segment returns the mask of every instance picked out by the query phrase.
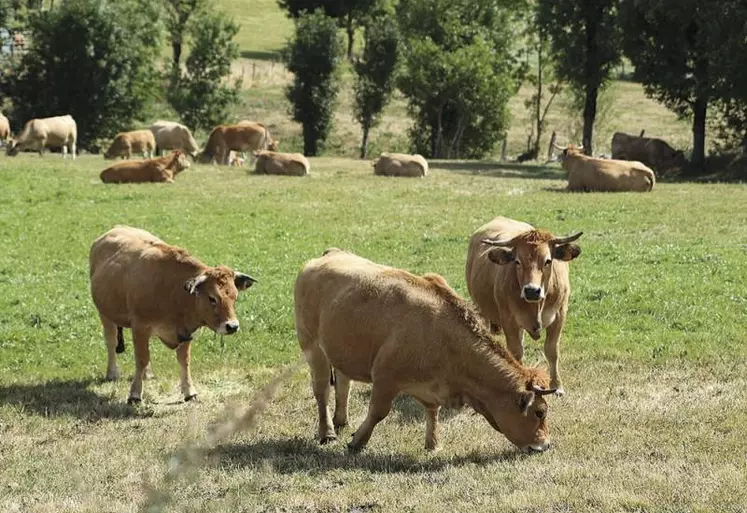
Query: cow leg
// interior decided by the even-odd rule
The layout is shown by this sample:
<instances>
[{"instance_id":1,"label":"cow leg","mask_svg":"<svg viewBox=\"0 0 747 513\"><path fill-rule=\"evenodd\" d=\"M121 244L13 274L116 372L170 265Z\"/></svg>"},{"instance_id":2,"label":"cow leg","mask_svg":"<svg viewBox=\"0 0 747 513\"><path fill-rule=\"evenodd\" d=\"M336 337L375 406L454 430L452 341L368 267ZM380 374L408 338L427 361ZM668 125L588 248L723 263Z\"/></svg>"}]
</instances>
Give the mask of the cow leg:
<instances>
[{"instance_id":1,"label":"cow leg","mask_svg":"<svg viewBox=\"0 0 747 513\"><path fill-rule=\"evenodd\" d=\"M328 406L329 397L331 369L329 361L318 346L304 353L309 364L312 378L312 387L318 408L318 439L321 445L337 439Z\"/></svg>"},{"instance_id":2,"label":"cow leg","mask_svg":"<svg viewBox=\"0 0 747 513\"><path fill-rule=\"evenodd\" d=\"M100 315L100 317L103 327L104 337L107 348L108 360L107 364L106 379L112 381L119 379L119 370L116 357L117 335L117 325Z\"/></svg>"},{"instance_id":3,"label":"cow leg","mask_svg":"<svg viewBox=\"0 0 747 513\"><path fill-rule=\"evenodd\" d=\"M181 369L181 390L185 401L190 401L197 398L197 394L192 382L190 368L191 342L183 342L176 348L176 356Z\"/></svg>"},{"instance_id":4,"label":"cow leg","mask_svg":"<svg viewBox=\"0 0 747 513\"><path fill-rule=\"evenodd\" d=\"M70 144L70 152L72 156L72 160L75 160L77 155L76 152L77 150L75 141Z\"/></svg>"},{"instance_id":5,"label":"cow leg","mask_svg":"<svg viewBox=\"0 0 747 513\"><path fill-rule=\"evenodd\" d=\"M384 385L382 382L374 382L370 399L368 413L365 419L356 431L351 441L348 445L348 450L353 453L358 452L364 448L370 439L373 430L376 425L387 416L391 409L392 403L398 392L391 384Z\"/></svg>"},{"instance_id":6,"label":"cow leg","mask_svg":"<svg viewBox=\"0 0 747 513\"><path fill-rule=\"evenodd\" d=\"M348 424L348 405L351 379L335 369L335 411L333 421L335 432L338 433Z\"/></svg>"},{"instance_id":7,"label":"cow leg","mask_svg":"<svg viewBox=\"0 0 747 513\"><path fill-rule=\"evenodd\" d=\"M68 150L67 146L63 144L62 149L63 160L67 158Z\"/></svg>"},{"instance_id":8,"label":"cow leg","mask_svg":"<svg viewBox=\"0 0 747 513\"><path fill-rule=\"evenodd\" d=\"M433 451L439 448L440 428L438 418L440 406L436 405L425 405L426 411L426 433L425 446L426 450Z\"/></svg>"},{"instance_id":9,"label":"cow leg","mask_svg":"<svg viewBox=\"0 0 747 513\"><path fill-rule=\"evenodd\" d=\"M517 361L522 362L524 350L523 341L523 331L519 325L513 320L509 320L508 322L501 322L505 336L508 350L509 350Z\"/></svg>"},{"instance_id":10,"label":"cow leg","mask_svg":"<svg viewBox=\"0 0 747 513\"><path fill-rule=\"evenodd\" d=\"M150 333L148 330L138 329L133 327L132 331L135 360L135 372L128 400L128 404L133 404L141 402L142 398L143 381L146 370L149 365L149 345Z\"/></svg>"},{"instance_id":11,"label":"cow leg","mask_svg":"<svg viewBox=\"0 0 747 513\"><path fill-rule=\"evenodd\" d=\"M565 394L559 374L558 363L559 350L558 346L566 318L566 309L561 309L558 313L555 320L546 328L546 337L544 347L545 356L549 366L551 382L550 383L550 388L557 388L556 395L561 396Z\"/></svg>"}]
</instances>

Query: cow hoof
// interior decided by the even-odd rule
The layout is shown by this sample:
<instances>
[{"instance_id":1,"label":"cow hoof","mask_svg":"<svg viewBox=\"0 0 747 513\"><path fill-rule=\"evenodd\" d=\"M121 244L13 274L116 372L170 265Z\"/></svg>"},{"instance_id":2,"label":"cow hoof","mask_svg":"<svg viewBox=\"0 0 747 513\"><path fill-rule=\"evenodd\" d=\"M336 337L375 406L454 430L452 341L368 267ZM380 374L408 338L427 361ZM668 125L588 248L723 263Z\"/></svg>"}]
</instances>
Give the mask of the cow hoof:
<instances>
[{"instance_id":1,"label":"cow hoof","mask_svg":"<svg viewBox=\"0 0 747 513\"><path fill-rule=\"evenodd\" d=\"M329 443L333 442L337 440L337 437L334 435L326 435L322 437L321 437L319 441L320 445L325 445Z\"/></svg>"},{"instance_id":2,"label":"cow hoof","mask_svg":"<svg viewBox=\"0 0 747 513\"><path fill-rule=\"evenodd\" d=\"M111 372L107 372L105 379L107 381L117 381L119 378L119 372L117 371L113 371Z\"/></svg>"},{"instance_id":3,"label":"cow hoof","mask_svg":"<svg viewBox=\"0 0 747 513\"><path fill-rule=\"evenodd\" d=\"M141 403L142 402L141 398L133 397L129 397L127 401L127 404L130 405L137 405Z\"/></svg>"},{"instance_id":4,"label":"cow hoof","mask_svg":"<svg viewBox=\"0 0 747 513\"><path fill-rule=\"evenodd\" d=\"M360 446L351 441L351 442L347 444L347 449L349 454L356 454L361 452L364 446Z\"/></svg>"},{"instance_id":5,"label":"cow hoof","mask_svg":"<svg viewBox=\"0 0 747 513\"><path fill-rule=\"evenodd\" d=\"M185 396L184 401L187 402L196 401L197 397L197 394L193 394Z\"/></svg>"},{"instance_id":6,"label":"cow hoof","mask_svg":"<svg viewBox=\"0 0 747 513\"><path fill-rule=\"evenodd\" d=\"M347 426L347 423L342 423L344 424L335 424L334 427L335 433L339 435L343 429Z\"/></svg>"},{"instance_id":7,"label":"cow hoof","mask_svg":"<svg viewBox=\"0 0 747 513\"><path fill-rule=\"evenodd\" d=\"M557 387L555 394L557 397L562 397L565 395L565 391L562 386L561 387Z\"/></svg>"}]
</instances>

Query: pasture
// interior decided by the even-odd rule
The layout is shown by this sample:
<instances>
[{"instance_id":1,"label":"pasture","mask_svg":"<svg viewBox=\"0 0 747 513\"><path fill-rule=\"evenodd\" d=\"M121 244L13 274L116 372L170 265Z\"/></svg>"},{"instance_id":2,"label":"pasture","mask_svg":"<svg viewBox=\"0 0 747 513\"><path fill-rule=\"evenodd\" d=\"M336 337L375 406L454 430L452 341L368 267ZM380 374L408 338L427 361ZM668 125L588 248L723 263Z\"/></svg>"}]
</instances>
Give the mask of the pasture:
<instances>
[{"instance_id":1,"label":"pasture","mask_svg":"<svg viewBox=\"0 0 747 513\"><path fill-rule=\"evenodd\" d=\"M331 158L312 158L310 178L255 176L243 169L194 165L169 185L102 185L97 176L105 165L100 156L84 156L74 163L49 154L0 159L0 510L7 512L124 512L135 511L224 512L553 511L598 512L738 512L747 509L747 363L747 187L743 184L658 184L651 194L569 194L558 167L509 166L490 162L433 162L428 179L374 178L369 162ZM424 416L418 403L401 396L362 454L347 456L343 445L365 415L369 386L355 383L351 399L351 425L337 443L321 447L315 441L316 411L305 364L288 379L247 431L207 446L204 435L228 407L243 409L262 386L300 354L294 331L292 287L301 264L333 245L374 260L420 273L437 272L465 296L464 262L468 239L473 230L499 213L565 235L582 229L582 255L571 264L572 294L568 321L560 347L566 397L549 399L552 450L536 456L523 456L470 409L442 411L442 450L432 454L423 450ZM144 228L212 265L222 263L256 276L260 282L237 300L240 333L222 338L204 329L195 334L192 371L200 400L182 404L174 355L157 341L150 344L155 378L146 383L143 406L125 405L133 369L131 340L120 360L123 378L115 383L103 382L107 353L88 287L88 250L93 239L117 223ZM189 458L184 475L163 479L180 447L191 442L206 448ZM543 364L541 344L526 338L526 362Z\"/></svg>"}]
</instances>

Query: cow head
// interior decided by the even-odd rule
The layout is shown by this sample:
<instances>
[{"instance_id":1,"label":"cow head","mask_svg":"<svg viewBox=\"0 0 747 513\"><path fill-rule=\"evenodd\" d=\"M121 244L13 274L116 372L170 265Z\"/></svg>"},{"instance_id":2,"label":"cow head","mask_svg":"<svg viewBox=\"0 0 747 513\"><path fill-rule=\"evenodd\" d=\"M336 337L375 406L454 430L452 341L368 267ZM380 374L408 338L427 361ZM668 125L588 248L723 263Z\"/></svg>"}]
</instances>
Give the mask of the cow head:
<instances>
[{"instance_id":1,"label":"cow head","mask_svg":"<svg viewBox=\"0 0 747 513\"><path fill-rule=\"evenodd\" d=\"M277 152L279 147L279 141L275 139L270 139L270 140L267 145L268 150L273 152Z\"/></svg>"},{"instance_id":2,"label":"cow head","mask_svg":"<svg viewBox=\"0 0 747 513\"><path fill-rule=\"evenodd\" d=\"M14 156L18 155L20 149L17 141L13 139L10 139L7 144L6 151L6 155L9 156Z\"/></svg>"},{"instance_id":3,"label":"cow head","mask_svg":"<svg viewBox=\"0 0 747 513\"><path fill-rule=\"evenodd\" d=\"M538 302L544 300L553 268L553 260L569 261L577 257L581 251L577 245L571 244L581 236L582 232L566 237L556 237L544 230L530 230L508 240L490 239L485 239L481 242L494 247L487 254L488 258L497 265L510 265L514 266L520 291L520 298L528 302Z\"/></svg>"},{"instance_id":4,"label":"cow head","mask_svg":"<svg viewBox=\"0 0 747 513\"><path fill-rule=\"evenodd\" d=\"M487 420L493 428L500 432L511 442L525 452L543 452L551 447L548 439L549 429L547 418L549 408L545 396L554 394L556 390L548 388L548 379L545 372L537 368L525 368L527 375L520 381L521 385L517 390L504 394L497 394L487 402L481 402L471 397L470 401L473 408Z\"/></svg>"},{"instance_id":5,"label":"cow head","mask_svg":"<svg viewBox=\"0 0 747 513\"><path fill-rule=\"evenodd\" d=\"M234 271L224 266L219 266L212 268L207 268L200 274L187 280L184 285L185 290L191 295L195 297L196 303L196 312L199 322L220 334L232 334L239 330L239 322L236 318L235 309L235 303L239 292L247 289L258 281L248 275Z\"/></svg>"},{"instance_id":6,"label":"cow head","mask_svg":"<svg viewBox=\"0 0 747 513\"><path fill-rule=\"evenodd\" d=\"M189 168L191 165L186 155L180 151L176 151L172 153L172 158L171 162L169 166L172 170L175 175Z\"/></svg>"}]
</instances>

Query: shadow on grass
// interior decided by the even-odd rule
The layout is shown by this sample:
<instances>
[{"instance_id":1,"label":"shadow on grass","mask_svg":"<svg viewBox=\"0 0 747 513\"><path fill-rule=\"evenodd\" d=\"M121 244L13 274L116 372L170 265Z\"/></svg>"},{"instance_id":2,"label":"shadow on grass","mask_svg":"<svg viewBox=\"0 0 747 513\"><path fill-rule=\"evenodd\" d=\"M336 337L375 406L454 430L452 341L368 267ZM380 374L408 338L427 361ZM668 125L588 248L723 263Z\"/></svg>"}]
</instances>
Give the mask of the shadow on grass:
<instances>
[{"instance_id":1,"label":"shadow on grass","mask_svg":"<svg viewBox=\"0 0 747 513\"><path fill-rule=\"evenodd\" d=\"M96 421L102 419L127 419L153 417L155 412L147 407L133 407L126 404L122 398L113 399L109 397L103 396L90 389L91 386L101 384L103 380L86 379L69 381L55 380L37 384L18 384L0 387L0 406L13 406L22 408L24 412L46 417L62 417L69 416L88 421Z\"/></svg>"},{"instance_id":2,"label":"shadow on grass","mask_svg":"<svg viewBox=\"0 0 747 513\"><path fill-rule=\"evenodd\" d=\"M240 57L248 59L260 60L267 61L280 61L281 57L280 53L276 51L247 51L245 50L240 52Z\"/></svg>"},{"instance_id":3,"label":"shadow on grass","mask_svg":"<svg viewBox=\"0 0 747 513\"><path fill-rule=\"evenodd\" d=\"M541 165L533 165L514 163L480 162L444 161L429 161L430 168L435 169L441 169L461 174L465 174L503 178L544 179L551 179L562 180L565 178L562 170L551 168Z\"/></svg>"},{"instance_id":4,"label":"shadow on grass","mask_svg":"<svg viewBox=\"0 0 747 513\"><path fill-rule=\"evenodd\" d=\"M315 475L324 473L330 470L363 470L375 473L417 473L442 470L447 467L460 466L472 464L482 465L500 461L510 461L530 456L522 454L518 450L508 449L502 452L488 453L474 451L463 455L447 457L418 457L401 453L381 454L364 451L359 454L348 454L342 442L350 436L343 435L338 441L329 446L320 446L315 440L298 438L263 440L247 444L227 444L216 447L210 452L210 457L215 459L218 466L233 468L240 467L261 468L268 464L279 474L290 474L301 473Z\"/></svg>"}]
</instances>

